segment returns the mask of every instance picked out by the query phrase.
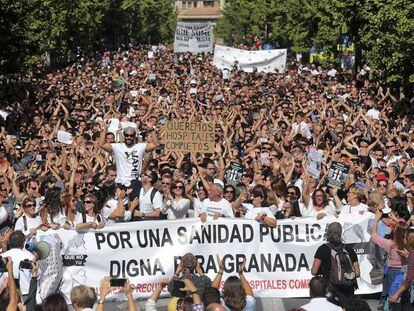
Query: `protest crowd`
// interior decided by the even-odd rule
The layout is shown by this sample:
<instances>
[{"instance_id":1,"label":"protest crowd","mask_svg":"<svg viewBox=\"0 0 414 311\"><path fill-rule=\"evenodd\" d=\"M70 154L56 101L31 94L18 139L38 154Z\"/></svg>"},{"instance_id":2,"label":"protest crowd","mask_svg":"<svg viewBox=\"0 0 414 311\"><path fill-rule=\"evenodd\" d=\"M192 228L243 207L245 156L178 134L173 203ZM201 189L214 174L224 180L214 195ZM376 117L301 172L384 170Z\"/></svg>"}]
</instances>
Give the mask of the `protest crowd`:
<instances>
[{"instance_id":1,"label":"protest crowd","mask_svg":"<svg viewBox=\"0 0 414 311\"><path fill-rule=\"evenodd\" d=\"M39 272L38 254L29 251L25 245L36 240L37 233L52 230L98 230L122 222L134 222L138 228L142 222L198 218L202 222L212 222L219 218L241 218L253 220L272 228L285 219L295 220L310 216L322 221L323 217L371 213L374 220L372 239L384 261L381 272L383 288L378 310L413 310L410 290L414 275L414 154L413 94L404 89L393 89L382 85L366 65L355 77L350 70L288 60L284 73L243 72L236 63L227 71L212 66L212 54L175 54L162 47L140 45L129 49L86 56L68 67L48 73L41 67L18 85L5 89L0 108L0 222L3 271L9 272L8 282L1 283L1 310L17 310L18 306L27 310L67 310L67 300L59 293L52 293L42 301L35 298ZM253 291L243 273L244 265L240 265L237 276L231 276L222 282L223 266L218 256L219 270L214 281L205 275L193 254L181 254L183 259L171 279L162 279L146 305L146 310L156 310L159 295L166 288L174 298L174 310L255 310ZM357 255L352 248L342 243L342 226L334 221L327 228L327 242L316 251L311 271L315 277L309 282L311 301L297 310L368 310L363 301L354 297L359 270ZM213 124L215 133L214 152L209 153L168 150L164 144L165 124L171 121ZM105 298L115 286L124 286L129 310L136 310L128 279L119 285L106 278L102 282L98 298L89 287L81 285L73 288L70 297L74 310L89 310L97 303L97 310L104 310ZM352 275L346 285L331 260L332 252L351 264L346 267Z\"/></svg>"}]
</instances>

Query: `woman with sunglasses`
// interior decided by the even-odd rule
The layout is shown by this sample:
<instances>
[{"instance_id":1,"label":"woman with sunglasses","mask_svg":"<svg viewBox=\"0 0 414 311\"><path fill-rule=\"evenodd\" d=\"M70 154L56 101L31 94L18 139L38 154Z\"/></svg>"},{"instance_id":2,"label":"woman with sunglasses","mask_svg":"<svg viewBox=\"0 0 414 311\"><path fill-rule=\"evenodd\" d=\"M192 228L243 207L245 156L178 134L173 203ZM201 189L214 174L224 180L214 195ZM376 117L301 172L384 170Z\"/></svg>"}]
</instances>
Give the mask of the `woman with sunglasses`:
<instances>
[{"instance_id":1,"label":"woman with sunglasses","mask_svg":"<svg viewBox=\"0 0 414 311\"><path fill-rule=\"evenodd\" d=\"M198 218L200 213L202 213L203 209L203 201L207 198L208 194L208 193L202 182L198 179L200 179L197 174L194 174L190 179L190 183L187 185L186 190L186 196L190 201L192 203L194 212L193 211L194 217ZM190 209L190 217L192 217L191 212L192 212Z\"/></svg>"},{"instance_id":2,"label":"woman with sunglasses","mask_svg":"<svg viewBox=\"0 0 414 311\"><path fill-rule=\"evenodd\" d=\"M23 214L18 218L15 224L14 231L21 230L26 237L27 238L31 237L36 234L36 232L39 228L46 232L47 227L43 225L42 219L36 212L36 203L34 199L30 198L25 198L22 203L23 210Z\"/></svg>"},{"instance_id":3,"label":"woman with sunglasses","mask_svg":"<svg viewBox=\"0 0 414 311\"><path fill-rule=\"evenodd\" d=\"M165 201L161 210L163 214L167 214L167 219L178 219L185 218L188 210L190 206L190 200L184 197L185 193L185 187L183 182L179 181L172 186L172 194L171 192L167 194L168 196Z\"/></svg>"},{"instance_id":4,"label":"woman with sunglasses","mask_svg":"<svg viewBox=\"0 0 414 311\"><path fill-rule=\"evenodd\" d=\"M82 212L77 214L73 222L73 226L77 229L100 229L104 227L105 223L103 217L99 213L97 209L97 200L95 196L89 194L85 196L84 204L84 208Z\"/></svg>"}]
</instances>

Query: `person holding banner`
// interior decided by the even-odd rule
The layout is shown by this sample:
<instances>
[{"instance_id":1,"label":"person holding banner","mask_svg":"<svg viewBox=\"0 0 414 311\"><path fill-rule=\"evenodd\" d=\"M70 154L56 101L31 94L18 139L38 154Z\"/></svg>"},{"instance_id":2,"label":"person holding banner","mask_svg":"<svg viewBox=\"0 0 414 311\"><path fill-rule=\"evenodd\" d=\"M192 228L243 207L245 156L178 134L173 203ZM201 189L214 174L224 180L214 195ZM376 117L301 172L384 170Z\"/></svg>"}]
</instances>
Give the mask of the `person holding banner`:
<instances>
[{"instance_id":1,"label":"person holding banner","mask_svg":"<svg viewBox=\"0 0 414 311\"><path fill-rule=\"evenodd\" d=\"M223 187L220 185L215 183L210 186L210 188L208 191L209 197L203 201L203 210L200 214L201 221L204 222L207 220L207 216L217 219L220 217L227 217L234 218L233 209L231 205L227 200L223 198Z\"/></svg>"},{"instance_id":2,"label":"person holding banner","mask_svg":"<svg viewBox=\"0 0 414 311\"><path fill-rule=\"evenodd\" d=\"M245 219L253 219L261 223L270 227L276 227L276 219L272 212L268 207L261 207L264 205L266 206L265 201L265 197L266 195L263 188L257 187L251 192L251 203L242 203L242 210Z\"/></svg>"},{"instance_id":3,"label":"person holding banner","mask_svg":"<svg viewBox=\"0 0 414 311\"><path fill-rule=\"evenodd\" d=\"M170 193L166 201L161 209L162 214L167 214L167 219L178 219L185 218L190 205L190 200L184 197L185 188L184 183L179 181L172 186L173 191L172 196Z\"/></svg>"},{"instance_id":4,"label":"person holding banner","mask_svg":"<svg viewBox=\"0 0 414 311\"><path fill-rule=\"evenodd\" d=\"M104 227L105 223L104 219L98 211L97 206L98 208L98 203L96 197L90 194L85 196L84 205L84 210L80 213L77 214L73 222L73 227L79 230L90 229L100 229Z\"/></svg>"}]
</instances>

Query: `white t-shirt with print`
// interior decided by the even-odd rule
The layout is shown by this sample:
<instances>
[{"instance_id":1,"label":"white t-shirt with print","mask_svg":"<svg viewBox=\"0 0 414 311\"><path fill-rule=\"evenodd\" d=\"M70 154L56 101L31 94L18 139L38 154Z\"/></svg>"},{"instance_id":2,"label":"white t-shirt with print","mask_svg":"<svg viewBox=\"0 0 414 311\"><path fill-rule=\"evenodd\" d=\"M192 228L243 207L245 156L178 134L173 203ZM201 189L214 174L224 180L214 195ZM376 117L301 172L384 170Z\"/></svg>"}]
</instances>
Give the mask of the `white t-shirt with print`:
<instances>
[{"instance_id":1,"label":"white t-shirt with print","mask_svg":"<svg viewBox=\"0 0 414 311\"><path fill-rule=\"evenodd\" d=\"M214 201L212 201L208 198L203 201L203 212L206 212L207 216L212 217L217 213L221 215L224 215L225 217L234 218L234 215L232 207L230 202L227 200L223 198L219 201L218 202Z\"/></svg>"},{"instance_id":2,"label":"white t-shirt with print","mask_svg":"<svg viewBox=\"0 0 414 311\"><path fill-rule=\"evenodd\" d=\"M116 177L115 182L120 183L126 186L129 186L131 181L139 177L141 173L142 165L145 153L146 143L137 143L131 147L127 147L126 143L111 143L115 160L117 176Z\"/></svg>"},{"instance_id":3,"label":"white t-shirt with print","mask_svg":"<svg viewBox=\"0 0 414 311\"><path fill-rule=\"evenodd\" d=\"M339 216L356 212L360 212L362 211L367 212L369 209L367 205L363 203L361 203L355 206L352 206L348 204L344 205L341 210L339 214Z\"/></svg>"}]
</instances>

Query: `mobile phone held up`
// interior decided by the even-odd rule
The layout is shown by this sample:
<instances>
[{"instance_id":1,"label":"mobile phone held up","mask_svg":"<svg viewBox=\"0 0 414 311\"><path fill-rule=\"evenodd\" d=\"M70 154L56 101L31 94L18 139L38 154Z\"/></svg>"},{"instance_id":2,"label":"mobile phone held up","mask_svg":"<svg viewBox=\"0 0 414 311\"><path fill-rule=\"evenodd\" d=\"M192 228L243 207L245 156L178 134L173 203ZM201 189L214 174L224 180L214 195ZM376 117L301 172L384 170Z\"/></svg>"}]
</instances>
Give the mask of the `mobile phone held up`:
<instances>
[{"instance_id":1,"label":"mobile phone held up","mask_svg":"<svg viewBox=\"0 0 414 311\"><path fill-rule=\"evenodd\" d=\"M126 279L124 278L114 278L110 279L110 286L113 287L124 287L126 282Z\"/></svg>"}]
</instances>

